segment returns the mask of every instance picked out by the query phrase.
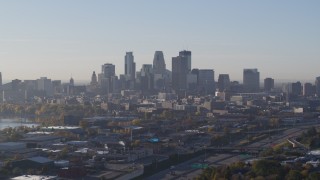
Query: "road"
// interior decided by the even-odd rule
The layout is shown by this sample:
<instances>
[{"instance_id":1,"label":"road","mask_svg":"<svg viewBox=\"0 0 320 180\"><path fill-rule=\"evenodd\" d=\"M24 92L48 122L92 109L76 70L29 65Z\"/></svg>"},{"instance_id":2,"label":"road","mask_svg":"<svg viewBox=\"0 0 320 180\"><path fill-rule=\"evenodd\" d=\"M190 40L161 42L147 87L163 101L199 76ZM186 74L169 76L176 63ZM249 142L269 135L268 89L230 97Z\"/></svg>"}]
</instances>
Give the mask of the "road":
<instances>
[{"instance_id":1,"label":"road","mask_svg":"<svg viewBox=\"0 0 320 180\"><path fill-rule=\"evenodd\" d=\"M170 168L166 169L151 176L145 179L148 180L152 180L163 179L167 179L168 177L167 178L168 174L170 177L171 175L169 175L171 171L173 171ZM191 164L195 163L202 160L203 158L204 160L204 155L202 155L197 157L180 164L179 163L176 167L175 165L174 171L176 169L181 169L186 168Z\"/></svg>"},{"instance_id":2,"label":"road","mask_svg":"<svg viewBox=\"0 0 320 180\"><path fill-rule=\"evenodd\" d=\"M198 176L202 171L202 169L196 169L192 168L192 164L197 163L203 163L204 155L197 157L178 165L173 169L167 169L147 178L148 180L161 179L180 179L178 180L187 179L192 179ZM248 145L247 147L252 147L250 148L258 147L262 147L266 148L285 141L289 138L297 136L311 126L304 126L302 127L295 127L290 129L284 130L281 134L273 135L271 139L268 138ZM210 156L205 159L205 164L209 164L210 166L214 166L227 165L239 161L248 159L250 157L245 157L241 155L229 154L224 153L219 155ZM175 175L171 175L171 171L175 171Z\"/></svg>"},{"instance_id":3,"label":"road","mask_svg":"<svg viewBox=\"0 0 320 180\"><path fill-rule=\"evenodd\" d=\"M247 146L248 147L264 147L266 148L275 144L277 144L287 140L288 138L297 136L307 129L303 128L293 128L291 129L286 130L281 134L275 135L270 139L265 139L258 142L253 143ZM226 165L239 161L244 160L249 158L247 157L243 157L240 155L230 155L230 154L225 157L227 158L221 159L217 158L211 159L213 157L210 157L206 160L210 162L210 166L215 166ZM184 174L176 177L168 178L165 179L180 179L178 180L187 179L193 179L197 177L198 175L202 173L202 169L197 169L199 170L190 170L183 173ZM225 154L220 154L223 155L227 155Z\"/></svg>"}]
</instances>

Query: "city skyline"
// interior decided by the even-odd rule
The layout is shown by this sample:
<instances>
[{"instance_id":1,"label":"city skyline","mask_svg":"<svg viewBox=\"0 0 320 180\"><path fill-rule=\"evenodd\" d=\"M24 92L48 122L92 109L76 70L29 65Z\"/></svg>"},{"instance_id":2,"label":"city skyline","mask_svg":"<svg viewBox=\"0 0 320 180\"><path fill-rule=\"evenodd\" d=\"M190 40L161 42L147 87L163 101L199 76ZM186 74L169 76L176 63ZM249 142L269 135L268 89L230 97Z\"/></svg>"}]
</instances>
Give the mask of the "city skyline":
<instances>
[{"instance_id":1,"label":"city skyline","mask_svg":"<svg viewBox=\"0 0 320 180\"><path fill-rule=\"evenodd\" d=\"M57 80L62 80L62 82L69 82L71 77L71 79L76 79L76 84L89 84L92 79L92 72L100 72L101 68L98 68L91 71L91 74L83 79L78 79L71 73L70 75L60 79L56 78L53 78L52 77L45 74L40 76L35 76L31 78L19 78L15 77L11 79L6 79L6 77L5 76L2 80L3 83L8 83L15 79L24 80L32 80L44 77L46 77ZM291 82L295 82L310 83L308 82L314 83L316 79L318 76L315 77L307 79L283 79L276 77L272 77L273 78L275 79L275 83L279 85L284 83ZM118 69L121 69L121 67L116 67L114 62L107 62L102 65L102 66L107 65L109 64L114 66L115 74L115 76L126 75L125 71L120 73ZM203 68L196 67L192 67L192 69L202 69L206 70L213 69L215 73L218 77L220 75L224 75L223 73L221 74L216 74L217 71L209 66L207 66ZM230 81L237 81L241 83L243 83L244 77L243 79L243 74L241 74L240 77L233 78L233 80L230 76ZM137 67L136 72L135 70L136 73L140 71L140 68L143 68L144 65L152 65L152 63L153 62L145 64L141 64L141 67ZM260 81L262 81L266 78L270 78L271 76L267 76L269 75L265 73L262 73L266 75L264 76L259 78ZM249 69L258 69L260 68L251 67L253 68L248 68L238 69L243 73L244 70ZM122 67L126 65L125 64L126 58L124 58ZM172 67L170 65L170 69L167 68L167 70L172 71ZM263 82L259 82L260 86L263 85ZM233 73L230 73L226 72L225 74L229 75ZM215 78L215 81L218 82L218 78ZM53 73L53 72L47 72L47 74ZM183 50L181 51L185 51L187 50ZM132 51L129 53L133 53ZM160 51L156 51L154 52L158 52ZM124 53L128 54L128 52ZM171 65L171 61L169 64ZM53 77L55 76L54 73ZM103 69L102 72L103 74Z\"/></svg>"},{"instance_id":2,"label":"city skyline","mask_svg":"<svg viewBox=\"0 0 320 180\"><path fill-rule=\"evenodd\" d=\"M116 75L124 74L124 58L125 52L133 51L137 70L141 68L143 64L152 64L155 50L163 52L167 69L171 70L171 58L176 56L178 52L185 49L192 51L192 68L209 69L214 69L217 78L219 74L230 74L230 80L242 80L242 71L246 68L259 68L261 82L265 77L273 77L277 83L278 79L292 81L309 81L313 83L320 74L318 70L320 63L319 58L320 38L317 34L320 30L320 25L317 20L320 16L318 9L320 2L312 1L305 3L297 1L277 1L259 2L242 1L218 2L204 1L200 3L189 1L164 1L160 2L134 1L113 2L97 1L91 3L84 1L58 1L52 2L34 1L28 2L0 1L0 21L2 25L0 36L0 54L1 64L0 69L4 82L14 79L36 79L43 76L66 81L72 76L76 81L89 81L93 71L99 72L101 64L110 63L116 65Z\"/></svg>"}]
</instances>

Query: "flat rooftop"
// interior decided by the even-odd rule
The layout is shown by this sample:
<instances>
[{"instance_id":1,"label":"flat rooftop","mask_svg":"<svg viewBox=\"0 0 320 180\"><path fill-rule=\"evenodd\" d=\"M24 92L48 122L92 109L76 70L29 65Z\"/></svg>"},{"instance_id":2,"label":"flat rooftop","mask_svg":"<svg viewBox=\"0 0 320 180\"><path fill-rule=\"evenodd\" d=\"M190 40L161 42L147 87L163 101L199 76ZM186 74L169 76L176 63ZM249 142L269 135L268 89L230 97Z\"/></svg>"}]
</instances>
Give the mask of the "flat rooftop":
<instances>
[{"instance_id":1,"label":"flat rooftop","mask_svg":"<svg viewBox=\"0 0 320 180\"><path fill-rule=\"evenodd\" d=\"M52 180L57 179L57 176L46 176L30 175L22 175L24 176L20 176L12 178L10 179L12 180Z\"/></svg>"}]
</instances>

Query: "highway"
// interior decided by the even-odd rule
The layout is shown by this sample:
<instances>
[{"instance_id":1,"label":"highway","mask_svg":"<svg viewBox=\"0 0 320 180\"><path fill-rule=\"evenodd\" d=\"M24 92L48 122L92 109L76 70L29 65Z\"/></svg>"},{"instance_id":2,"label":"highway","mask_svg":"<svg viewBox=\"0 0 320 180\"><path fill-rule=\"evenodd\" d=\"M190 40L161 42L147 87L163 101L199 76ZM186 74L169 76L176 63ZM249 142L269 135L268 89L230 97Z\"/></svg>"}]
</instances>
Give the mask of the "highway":
<instances>
[{"instance_id":1,"label":"highway","mask_svg":"<svg viewBox=\"0 0 320 180\"><path fill-rule=\"evenodd\" d=\"M204 155L197 157L185 162L175 166L173 169L167 168L169 169L164 170L153 175L147 178L148 180L161 179L192 179L198 176L202 171L202 169L196 169L192 168L192 164L199 163L207 164L210 166L214 166L227 165L239 161L248 159L250 157L237 154L228 154L222 152L222 154L218 154L213 156L208 156L203 163L204 157L205 159ZM269 138L250 144L242 148L262 148L272 147L274 145L275 145L285 141L290 138L298 136L310 126L302 126L300 127L296 127L289 129L285 130L280 134L274 135ZM174 170L175 175L170 174ZM238 147L234 150L239 149ZM232 147L227 147L230 148Z\"/></svg>"}]
</instances>

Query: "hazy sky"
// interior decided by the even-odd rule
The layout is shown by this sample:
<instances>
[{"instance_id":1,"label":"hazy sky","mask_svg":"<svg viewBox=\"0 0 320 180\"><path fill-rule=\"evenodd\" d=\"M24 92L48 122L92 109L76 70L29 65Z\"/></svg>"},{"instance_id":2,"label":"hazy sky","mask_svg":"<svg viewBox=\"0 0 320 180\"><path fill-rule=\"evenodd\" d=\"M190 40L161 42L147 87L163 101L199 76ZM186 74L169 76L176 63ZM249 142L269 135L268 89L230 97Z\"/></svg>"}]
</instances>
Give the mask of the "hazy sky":
<instances>
[{"instance_id":1,"label":"hazy sky","mask_svg":"<svg viewBox=\"0 0 320 180\"><path fill-rule=\"evenodd\" d=\"M171 69L171 58L178 55L179 50L187 49L192 51L192 66L200 68L210 68L215 70L216 81L219 73L229 73L232 80L242 80L242 74L243 68L258 68L262 79L268 76L277 79L303 80L307 79L314 80L316 76L320 76L320 0L267 0L263 1L251 0L160 0L50 0L30 0L26 1L10 0L0 0L0 71L5 79L35 79L41 76L46 76L52 79L70 79L71 73L75 80L89 80L93 71L101 72L101 64L108 63L116 64L116 75L123 74L125 51L133 51L138 71L142 64L151 64L155 50L163 50L168 69Z\"/></svg>"}]
</instances>

